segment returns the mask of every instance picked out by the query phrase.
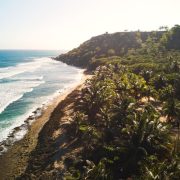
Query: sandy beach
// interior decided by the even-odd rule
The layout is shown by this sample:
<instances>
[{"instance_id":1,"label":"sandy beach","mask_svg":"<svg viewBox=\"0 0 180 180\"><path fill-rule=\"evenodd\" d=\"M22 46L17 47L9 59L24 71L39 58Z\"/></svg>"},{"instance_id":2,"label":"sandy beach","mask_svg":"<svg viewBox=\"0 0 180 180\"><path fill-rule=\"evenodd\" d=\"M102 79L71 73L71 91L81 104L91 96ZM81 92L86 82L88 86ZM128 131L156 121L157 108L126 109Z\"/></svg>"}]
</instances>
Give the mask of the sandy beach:
<instances>
[{"instance_id":1,"label":"sandy beach","mask_svg":"<svg viewBox=\"0 0 180 180\"><path fill-rule=\"evenodd\" d=\"M59 114L62 108L62 105L63 101L67 102L66 101L67 98L70 94L73 98L73 92L74 93L82 88L85 81L89 76L84 74L80 82L72 87L61 94L51 102L44 111L43 111L41 116L35 120L29 128L28 132L27 133L22 140L15 142L13 146L9 147L8 151L1 156L0 157L0 180L9 179L14 179L24 173L27 168L27 166L29 166L30 155L34 150L41 139L40 139L39 135L42 131L44 127L48 122L51 119L52 122L58 118L52 116L54 112L56 115L59 110ZM73 102L74 100L75 99L71 98ZM63 106L63 107L66 106L66 103ZM51 131L50 128L49 131Z\"/></svg>"}]
</instances>

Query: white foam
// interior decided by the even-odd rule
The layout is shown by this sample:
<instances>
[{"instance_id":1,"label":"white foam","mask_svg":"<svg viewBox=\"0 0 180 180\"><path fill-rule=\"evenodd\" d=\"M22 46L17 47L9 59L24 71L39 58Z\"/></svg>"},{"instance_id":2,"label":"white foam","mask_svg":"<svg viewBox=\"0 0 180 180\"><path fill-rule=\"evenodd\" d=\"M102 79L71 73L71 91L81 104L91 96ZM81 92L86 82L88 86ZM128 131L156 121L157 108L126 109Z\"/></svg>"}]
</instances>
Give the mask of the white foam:
<instances>
[{"instance_id":1,"label":"white foam","mask_svg":"<svg viewBox=\"0 0 180 180\"><path fill-rule=\"evenodd\" d=\"M43 79L44 77L46 81L46 76L49 76L48 72L52 72L52 67L57 67L53 71L53 73L57 71L63 78L60 78L59 84L61 88L52 95L43 96L41 95L33 102L26 113L13 119L12 121L4 121L0 122L0 138L0 142L7 139L8 135L12 133L14 128L21 126L28 117L33 115L32 111L35 111L38 107L42 108L46 108L49 103L58 95L67 89L74 87L81 80L82 74L84 70L75 68L76 67L70 67L63 63L53 60L49 58L40 58L28 63L24 63L19 65L15 67L6 68L0 68L0 79L7 78L8 82L2 83L0 85L0 95L1 99L0 104L0 113L8 106L13 102L23 97L24 94L33 90L37 86L44 83ZM20 140L26 134L27 128L23 128L21 131L14 134L16 140ZM61 79L65 80L65 82L67 78L67 83L63 84L61 81ZM49 66L54 64L59 66ZM34 71L41 67L44 67L36 71ZM27 72L35 72L36 73L24 73ZM64 70L66 75L64 77ZM46 83L48 83L47 79Z\"/></svg>"},{"instance_id":2,"label":"white foam","mask_svg":"<svg viewBox=\"0 0 180 180\"><path fill-rule=\"evenodd\" d=\"M14 80L18 80L29 81L35 81L38 80L36 81L41 80L43 79L43 76L31 76L33 75L26 77L14 77L10 79Z\"/></svg>"},{"instance_id":3,"label":"white foam","mask_svg":"<svg viewBox=\"0 0 180 180\"><path fill-rule=\"evenodd\" d=\"M34 72L34 71L42 66L43 66L49 63L58 63L53 61L55 60L53 60L49 58L38 58L40 59L36 59L31 62L23 63L19 64L16 66L12 67L0 68L0 79L8 78L25 72Z\"/></svg>"},{"instance_id":4,"label":"white foam","mask_svg":"<svg viewBox=\"0 0 180 180\"><path fill-rule=\"evenodd\" d=\"M45 82L43 81L17 81L11 82L11 81L7 83L2 83L0 86L0 95L1 99L0 104L0 113L2 113L5 109L8 106L15 101L16 101L21 98L22 98L25 93L30 92L34 89L33 88L38 86L43 83Z\"/></svg>"},{"instance_id":5,"label":"white foam","mask_svg":"<svg viewBox=\"0 0 180 180\"><path fill-rule=\"evenodd\" d=\"M15 121L7 122L0 122L0 124L5 124L3 125L7 124L8 126L6 128L2 128L0 125L0 142L1 142L7 139L7 138L11 133L12 135L13 130L17 127L21 127L19 132L18 130L14 135L15 136L13 140L14 142L23 138L27 131L27 127L22 127L22 126L27 118L34 115L33 112L37 110L38 106L34 106L33 108L30 108L28 112L25 113L27 114L22 115L17 118L16 119ZM41 114L36 114L36 116L37 116Z\"/></svg>"}]
</instances>

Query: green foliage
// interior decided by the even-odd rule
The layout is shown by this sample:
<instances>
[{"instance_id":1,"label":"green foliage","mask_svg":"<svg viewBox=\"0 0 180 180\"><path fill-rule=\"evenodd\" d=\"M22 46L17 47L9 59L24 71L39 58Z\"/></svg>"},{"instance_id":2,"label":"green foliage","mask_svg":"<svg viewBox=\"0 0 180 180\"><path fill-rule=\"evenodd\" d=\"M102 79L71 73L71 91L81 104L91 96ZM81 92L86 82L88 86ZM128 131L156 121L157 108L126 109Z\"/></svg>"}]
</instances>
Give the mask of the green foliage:
<instances>
[{"instance_id":1,"label":"green foliage","mask_svg":"<svg viewBox=\"0 0 180 180\"><path fill-rule=\"evenodd\" d=\"M175 25L169 32L167 35L168 43L167 41L166 47L169 49L174 49L179 50L180 43L179 38L180 40L180 25Z\"/></svg>"},{"instance_id":2,"label":"green foliage","mask_svg":"<svg viewBox=\"0 0 180 180\"><path fill-rule=\"evenodd\" d=\"M117 90L121 93L119 94L126 95L124 93L127 95L130 95L136 98L137 99L141 98L143 93L145 93L147 90L147 86L145 81L142 77L132 73L125 73L119 78L117 86ZM122 94L121 92L125 92Z\"/></svg>"},{"instance_id":3,"label":"green foliage","mask_svg":"<svg viewBox=\"0 0 180 180\"><path fill-rule=\"evenodd\" d=\"M152 155L144 161L144 163L142 167L143 174L139 177L137 178L144 180L144 179L151 180L156 180L169 179L178 180L180 176L180 170L179 161L177 157L175 157L171 160L167 160L160 162L158 161L157 157Z\"/></svg>"},{"instance_id":4,"label":"green foliage","mask_svg":"<svg viewBox=\"0 0 180 180\"><path fill-rule=\"evenodd\" d=\"M85 90L84 88L83 97L81 103L82 106L85 107L84 110L87 115L90 122L94 123L94 122L99 114L104 113L104 111L108 111L111 107L112 104L116 97L115 89L115 85L113 81L109 78L105 78L103 81L99 81L99 78L94 78L92 79L87 81L86 84L87 88Z\"/></svg>"},{"instance_id":5,"label":"green foliage","mask_svg":"<svg viewBox=\"0 0 180 180\"><path fill-rule=\"evenodd\" d=\"M95 165L92 161L86 160L87 164L86 168L85 166L86 171L84 175L84 179L91 180L91 179L96 180L111 180L112 178L111 174L110 176L110 172L107 168L105 164L107 161L106 159L102 159L98 164L99 165Z\"/></svg>"},{"instance_id":6,"label":"green foliage","mask_svg":"<svg viewBox=\"0 0 180 180\"><path fill-rule=\"evenodd\" d=\"M65 54L60 55L56 59L69 64L89 68L91 69L98 66L91 66L96 64L95 60L99 61L96 63L103 63L101 58L108 58L113 56L122 57L127 55L129 56L140 55L146 55L154 57L158 56L159 52L165 53L168 50L180 50L180 26L176 24L172 29L168 30L166 27L164 31L140 32L141 31L133 32L122 32L111 34L105 34L95 37L94 37L80 45L79 47L72 50Z\"/></svg>"},{"instance_id":7,"label":"green foliage","mask_svg":"<svg viewBox=\"0 0 180 180\"><path fill-rule=\"evenodd\" d=\"M121 58L116 56L112 56L112 57L105 58L101 58L95 59L97 58L92 58L92 59L89 64L88 69L89 70L95 70L97 67L110 64L116 64L120 62L121 60Z\"/></svg>"},{"instance_id":8,"label":"green foliage","mask_svg":"<svg viewBox=\"0 0 180 180\"><path fill-rule=\"evenodd\" d=\"M147 95L154 98L155 87L151 84L155 81L150 75L148 84L140 74L138 75L131 72L125 67L118 64L99 67L95 72L94 77L86 82L86 87L82 91L81 101L78 114L80 124L78 130L81 132L78 137L82 140L84 148L81 155L84 166L75 170L80 173L80 179L120 179L133 178L142 179L146 176L149 179L156 179L178 177L178 172L179 168L178 163L178 156L174 157L174 145L171 136L171 125L167 122L161 122L160 118L166 111L158 111L151 101L142 102L142 99ZM167 100L172 99L172 95L175 93L172 85L167 86L168 80L167 78L164 88L156 92L160 94L160 99L165 105Z\"/></svg>"},{"instance_id":9,"label":"green foliage","mask_svg":"<svg viewBox=\"0 0 180 180\"><path fill-rule=\"evenodd\" d=\"M179 119L180 115L180 101L177 100L173 98L170 98L164 103L163 110L164 115L167 115L169 121L171 121L175 120L180 121Z\"/></svg>"},{"instance_id":10,"label":"green foliage","mask_svg":"<svg viewBox=\"0 0 180 180\"><path fill-rule=\"evenodd\" d=\"M178 128L180 119L180 50L179 25L169 29L162 27L160 32L129 32L110 34L106 34L95 37L84 43L79 47L69 52L68 54L59 56L58 59L70 64L87 67L89 71L93 71L93 78L86 82L86 87L82 90L81 95L80 102L74 117L76 137L83 143L83 149L78 160L82 162L77 165L73 165L67 168L71 178L84 179L126 179L130 178L135 179L158 179L178 179L180 170L180 157L176 148L178 141L174 142L172 132L172 128ZM165 116L165 121L160 119Z\"/></svg>"},{"instance_id":11,"label":"green foliage","mask_svg":"<svg viewBox=\"0 0 180 180\"><path fill-rule=\"evenodd\" d=\"M136 49L140 47L139 41L137 40L136 36L136 32L122 32L118 33L110 34L105 34L95 37L94 37L80 45L79 47L74 49L66 54L61 55L55 59L65 62L65 63L79 66L83 67L87 67L92 59L94 58L96 59L114 56L120 56L127 53L129 48L134 48ZM148 33L144 32L145 38L147 37Z\"/></svg>"}]
</instances>

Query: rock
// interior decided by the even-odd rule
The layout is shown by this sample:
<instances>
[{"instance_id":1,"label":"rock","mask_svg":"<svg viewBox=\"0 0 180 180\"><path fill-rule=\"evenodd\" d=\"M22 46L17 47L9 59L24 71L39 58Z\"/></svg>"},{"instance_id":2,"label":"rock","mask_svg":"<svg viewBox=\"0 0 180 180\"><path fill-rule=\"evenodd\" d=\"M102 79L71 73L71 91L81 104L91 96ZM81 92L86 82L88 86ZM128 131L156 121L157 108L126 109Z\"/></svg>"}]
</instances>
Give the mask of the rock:
<instances>
[{"instance_id":1,"label":"rock","mask_svg":"<svg viewBox=\"0 0 180 180\"><path fill-rule=\"evenodd\" d=\"M6 142L5 145L6 146L8 147L12 145L11 144L10 142Z\"/></svg>"},{"instance_id":2,"label":"rock","mask_svg":"<svg viewBox=\"0 0 180 180\"><path fill-rule=\"evenodd\" d=\"M9 133L8 138L14 138L14 132L10 134ZM16 132L16 131L15 130L15 132Z\"/></svg>"},{"instance_id":3,"label":"rock","mask_svg":"<svg viewBox=\"0 0 180 180\"><path fill-rule=\"evenodd\" d=\"M19 131L20 129L20 127L16 127L15 129L14 127L14 131Z\"/></svg>"},{"instance_id":4,"label":"rock","mask_svg":"<svg viewBox=\"0 0 180 180\"><path fill-rule=\"evenodd\" d=\"M33 120L34 118L34 116L30 116L29 115L28 120Z\"/></svg>"},{"instance_id":5,"label":"rock","mask_svg":"<svg viewBox=\"0 0 180 180\"><path fill-rule=\"evenodd\" d=\"M5 149L3 147L0 147L0 152L1 152Z\"/></svg>"}]
</instances>

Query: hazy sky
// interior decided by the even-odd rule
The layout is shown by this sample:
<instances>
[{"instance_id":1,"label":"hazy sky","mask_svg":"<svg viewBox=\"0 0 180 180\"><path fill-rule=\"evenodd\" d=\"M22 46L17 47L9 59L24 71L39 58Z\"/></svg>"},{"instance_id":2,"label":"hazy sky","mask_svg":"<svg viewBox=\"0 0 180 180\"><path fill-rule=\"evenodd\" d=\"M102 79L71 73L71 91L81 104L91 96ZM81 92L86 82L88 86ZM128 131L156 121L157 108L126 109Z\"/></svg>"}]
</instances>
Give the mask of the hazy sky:
<instances>
[{"instance_id":1,"label":"hazy sky","mask_svg":"<svg viewBox=\"0 0 180 180\"><path fill-rule=\"evenodd\" d=\"M93 36L107 32L116 32L126 30L155 30L159 28L159 26L166 25L170 27L176 24L180 24L180 0L0 0L0 49L70 49L79 45L79 44Z\"/></svg>"}]
</instances>

